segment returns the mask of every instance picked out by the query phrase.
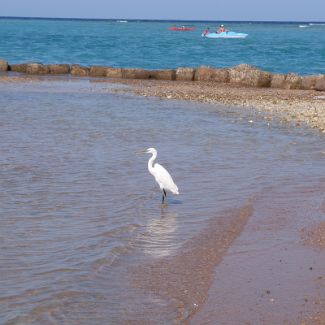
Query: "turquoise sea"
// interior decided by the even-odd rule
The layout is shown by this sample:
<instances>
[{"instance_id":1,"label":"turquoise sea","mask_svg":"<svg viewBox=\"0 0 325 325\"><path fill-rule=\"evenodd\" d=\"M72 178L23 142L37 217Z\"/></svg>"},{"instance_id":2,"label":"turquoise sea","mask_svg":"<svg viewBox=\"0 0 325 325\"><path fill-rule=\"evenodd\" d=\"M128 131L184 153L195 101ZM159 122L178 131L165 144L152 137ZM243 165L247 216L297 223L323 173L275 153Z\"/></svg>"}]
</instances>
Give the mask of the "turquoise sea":
<instances>
[{"instance_id":1,"label":"turquoise sea","mask_svg":"<svg viewBox=\"0 0 325 325\"><path fill-rule=\"evenodd\" d=\"M294 72L305 75L312 74L325 73L325 23L297 22L293 23L249 22L224 22L227 28L233 31L250 34L247 39L208 39L200 37L202 32L208 25L212 31L222 22L186 22L164 21L128 21L106 20L15 19L0 18L0 56L11 63L31 62L80 64L87 65L104 65L118 67L135 67L151 69L164 69L185 66L195 67L202 65L208 65L216 67L228 67L243 63L248 63L269 71L281 73ZM167 30L171 25L188 25L196 27L195 31L183 32L178 32Z\"/></svg>"}]
</instances>

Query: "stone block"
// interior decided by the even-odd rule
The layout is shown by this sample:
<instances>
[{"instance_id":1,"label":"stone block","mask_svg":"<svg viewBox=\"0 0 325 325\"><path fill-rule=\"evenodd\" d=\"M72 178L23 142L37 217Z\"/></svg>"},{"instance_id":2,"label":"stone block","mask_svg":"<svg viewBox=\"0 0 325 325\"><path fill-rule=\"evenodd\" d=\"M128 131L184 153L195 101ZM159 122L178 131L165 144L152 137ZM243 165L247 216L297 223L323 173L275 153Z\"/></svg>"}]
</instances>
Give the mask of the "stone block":
<instances>
[{"instance_id":1,"label":"stone block","mask_svg":"<svg viewBox=\"0 0 325 325\"><path fill-rule=\"evenodd\" d=\"M192 81L194 80L195 70L194 68L184 67L178 67L176 71L176 80L185 81Z\"/></svg>"},{"instance_id":2,"label":"stone block","mask_svg":"<svg viewBox=\"0 0 325 325\"><path fill-rule=\"evenodd\" d=\"M241 64L229 70L230 83L237 83L245 86L258 87L270 87L271 83L271 73L264 71L250 65L246 64Z\"/></svg>"},{"instance_id":3,"label":"stone block","mask_svg":"<svg viewBox=\"0 0 325 325\"><path fill-rule=\"evenodd\" d=\"M0 59L0 72L4 72L8 71L8 62L2 59Z\"/></svg>"},{"instance_id":4,"label":"stone block","mask_svg":"<svg viewBox=\"0 0 325 325\"><path fill-rule=\"evenodd\" d=\"M273 74L271 78L271 88L278 88L282 89L285 88L285 82L286 76L282 74Z\"/></svg>"},{"instance_id":5,"label":"stone block","mask_svg":"<svg viewBox=\"0 0 325 325\"><path fill-rule=\"evenodd\" d=\"M174 70L170 70L166 69L168 70L154 70L150 71L150 77L151 79L164 80L175 80L176 78L176 71Z\"/></svg>"},{"instance_id":6,"label":"stone block","mask_svg":"<svg viewBox=\"0 0 325 325\"><path fill-rule=\"evenodd\" d=\"M229 82L229 70L224 68L216 68L201 66L195 70L194 79L196 81L211 81L224 83Z\"/></svg>"},{"instance_id":7,"label":"stone block","mask_svg":"<svg viewBox=\"0 0 325 325\"><path fill-rule=\"evenodd\" d=\"M149 79L150 77L150 71L144 69L130 68L123 68L122 71L122 78L129 79Z\"/></svg>"},{"instance_id":8,"label":"stone block","mask_svg":"<svg viewBox=\"0 0 325 325\"><path fill-rule=\"evenodd\" d=\"M28 63L26 67L26 73L29 74L48 74L50 72L49 67L50 66L39 63Z\"/></svg>"},{"instance_id":9,"label":"stone block","mask_svg":"<svg viewBox=\"0 0 325 325\"><path fill-rule=\"evenodd\" d=\"M8 69L11 71L21 73L26 73L27 69L27 64L11 64Z\"/></svg>"},{"instance_id":10,"label":"stone block","mask_svg":"<svg viewBox=\"0 0 325 325\"><path fill-rule=\"evenodd\" d=\"M111 78L122 78L122 69L120 68L107 67L106 72L106 77Z\"/></svg>"},{"instance_id":11,"label":"stone block","mask_svg":"<svg viewBox=\"0 0 325 325\"><path fill-rule=\"evenodd\" d=\"M89 72L89 76L94 77L106 77L107 71L107 67L105 66L91 66Z\"/></svg>"},{"instance_id":12,"label":"stone block","mask_svg":"<svg viewBox=\"0 0 325 325\"><path fill-rule=\"evenodd\" d=\"M78 65L72 65L70 71L71 75L78 76L88 76L89 72L89 68L84 66Z\"/></svg>"},{"instance_id":13,"label":"stone block","mask_svg":"<svg viewBox=\"0 0 325 325\"><path fill-rule=\"evenodd\" d=\"M70 72L70 65L68 64L50 64L48 65L50 74L69 74Z\"/></svg>"}]
</instances>

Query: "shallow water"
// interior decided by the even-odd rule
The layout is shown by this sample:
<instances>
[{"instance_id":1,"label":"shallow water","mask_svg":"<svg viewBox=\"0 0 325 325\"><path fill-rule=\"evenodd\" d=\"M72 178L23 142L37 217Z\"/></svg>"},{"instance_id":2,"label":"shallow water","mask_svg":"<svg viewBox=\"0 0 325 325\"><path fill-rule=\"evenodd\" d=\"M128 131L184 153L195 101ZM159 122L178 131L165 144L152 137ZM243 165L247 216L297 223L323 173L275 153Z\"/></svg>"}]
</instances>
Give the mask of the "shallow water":
<instances>
[{"instance_id":1,"label":"shallow water","mask_svg":"<svg viewBox=\"0 0 325 325\"><path fill-rule=\"evenodd\" d=\"M179 22L157 21L130 21L126 23L120 23L116 21L64 20L10 19L0 18L0 57L5 59L11 63L38 62L47 63L62 63L92 65L102 65L120 67L134 67L150 69L168 69L186 66L195 67L202 65L207 65L215 67L231 67L238 64L247 63L272 72L282 73L293 72L301 74L325 74L324 62L325 52L325 24L313 24L307 23L305 28L300 27L301 23L276 23L232 22L226 23L227 28L233 31L249 34L246 39L209 39L201 37L201 33L209 26L214 32L221 22ZM179 25L187 24L196 27L195 31L185 32L177 32L167 29L174 24Z\"/></svg>"},{"instance_id":2,"label":"shallow water","mask_svg":"<svg viewBox=\"0 0 325 325\"><path fill-rule=\"evenodd\" d=\"M135 272L150 273L150 266L181 256L192 238L199 238L211 222L220 221L220 227L228 227L225 215L235 207L240 212L249 201L253 201L268 189L285 187L288 191L301 184L323 182L325 139L317 133L304 129L294 129L281 125L271 125L251 112L243 113L238 109L226 109L218 106L138 97L126 94L115 94L109 91L109 84L70 79L59 81L46 81L17 84L2 84L0 90L0 274L0 322L14 324L105 324L147 323L164 324L182 321L193 309L176 295L171 296L145 287ZM161 193L147 169L148 155L140 155L138 151L148 147L157 147L158 161L168 168L180 190L180 196L168 196L168 205L161 206ZM187 275L183 268L175 268L171 273L184 272L181 277L186 284Z\"/></svg>"}]
</instances>

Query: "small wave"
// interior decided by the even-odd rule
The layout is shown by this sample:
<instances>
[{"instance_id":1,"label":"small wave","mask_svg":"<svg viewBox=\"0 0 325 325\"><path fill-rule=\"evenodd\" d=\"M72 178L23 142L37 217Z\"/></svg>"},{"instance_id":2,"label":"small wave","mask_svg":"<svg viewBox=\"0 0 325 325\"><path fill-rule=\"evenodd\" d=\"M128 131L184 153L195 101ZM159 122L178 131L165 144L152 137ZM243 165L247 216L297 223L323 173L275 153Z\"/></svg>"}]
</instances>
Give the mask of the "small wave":
<instances>
[{"instance_id":1,"label":"small wave","mask_svg":"<svg viewBox=\"0 0 325 325\"><path fill-rule=\"evenodd\" d=\"M48 291L49 289L49 287L48 286L44 287L25 290L24 292L17 295L1 296L0 299L0 303L3 304L6 302L11 302L15 303L20 302L22 299L27 298L31 299L30 298L41 295L43 293Z\"/></svg>"},{"instance_id":2,"label":"small wave","mask_svg":"<svg viewBox=\"0 0 325 325\"><path fill-rule=\"evenodd\" d=\"M113 248L112 248L110 253L106 256L97 259L93 262L92 269L95 275L102 271L102 269L106 268L112 265L116 259L117 258L122 255L128 253L130 249L130 247L121 245Z\"/></svg>"},{"instance_id":3,"label":"small wave","mask_svg":"<svg viewBox=\"0 0 325 325\"><path fill-rule=\"evenodd\" d=\"M43 272L38 273L34 274L38 276L43 275L48 275L60 273L67 273L76 272L80 271L78 269L66 268L62 268L58 269L55 269Z\"/></svg>"},{"instance_id":4,"label":"small wave","mask_svg":"<svg viewBox=\"0 0 325 325\"><path fill-rule=\"evenodd\" d=\"M96 234L95 237L99 237L97 236L104 237L113 237L121 235L125 233L135 232L134 231L140 226L137 224L128 224L130 225L123 226L109 230L99 234Z\"/></svg>"}]
</instances>

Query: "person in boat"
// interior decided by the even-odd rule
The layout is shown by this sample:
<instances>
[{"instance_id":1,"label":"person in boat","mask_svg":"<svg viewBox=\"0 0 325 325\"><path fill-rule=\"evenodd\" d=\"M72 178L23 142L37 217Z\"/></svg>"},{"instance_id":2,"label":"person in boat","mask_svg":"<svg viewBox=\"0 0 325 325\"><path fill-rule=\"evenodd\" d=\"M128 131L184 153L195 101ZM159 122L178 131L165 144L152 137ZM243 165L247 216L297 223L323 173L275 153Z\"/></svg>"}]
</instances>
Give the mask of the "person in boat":
<instances>
[{"instance_id":1,"label":"person in boat","mask_svg":"<svg viewBox=\"0 0 325 325\"><path fill-rule=\"evenodd\" d=\"M221 24L218 29L217 32L218 33L228 32L228 31L223 24Z\"/></svg>"},{"instance_id":2,"label":"person in boat","mask_svg":"<svg viewBox=\"0 0 325 325\"><path fill-rule=\"evenodd\" d=\"M205 36L210 33L210 29L208 26L203 32L204 37Z\"/></svg>"}]
</instances>

